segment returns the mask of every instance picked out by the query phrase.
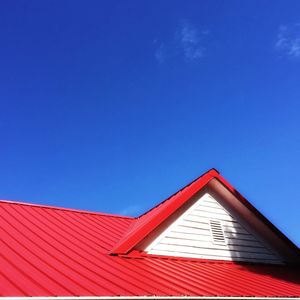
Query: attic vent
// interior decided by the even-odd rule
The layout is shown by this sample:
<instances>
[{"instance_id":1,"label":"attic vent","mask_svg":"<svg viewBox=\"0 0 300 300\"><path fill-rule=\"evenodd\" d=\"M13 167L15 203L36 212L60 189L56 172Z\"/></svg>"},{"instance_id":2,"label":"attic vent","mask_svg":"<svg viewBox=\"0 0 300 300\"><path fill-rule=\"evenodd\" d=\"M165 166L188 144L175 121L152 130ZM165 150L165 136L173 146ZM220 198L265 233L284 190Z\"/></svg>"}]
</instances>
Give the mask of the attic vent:
<instances>
[{"instance_id":1,"label":"attic vent","mask_svg":"<svg viewBox=\"0 0 300 300\"><path fill-rule=\"evenodd\" d=\"M217 220L210 220L210 228L212 236L213 242L215 244L221 245L225 245L226 243L224 233L222 227L221 222Z\"/></svg>"}]
</instances>

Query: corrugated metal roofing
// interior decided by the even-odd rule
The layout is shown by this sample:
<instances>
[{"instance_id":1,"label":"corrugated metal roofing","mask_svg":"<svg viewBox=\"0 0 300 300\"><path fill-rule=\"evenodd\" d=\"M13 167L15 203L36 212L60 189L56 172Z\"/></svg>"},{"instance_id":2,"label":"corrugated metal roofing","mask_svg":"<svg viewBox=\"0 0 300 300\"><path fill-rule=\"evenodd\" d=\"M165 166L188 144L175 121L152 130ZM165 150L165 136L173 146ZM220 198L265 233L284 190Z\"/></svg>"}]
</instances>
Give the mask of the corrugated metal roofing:
<instances>
[{"instance_id":1,"label":"corrugated metal roofing","mask_svg":"<svg viewBox=\"0 0 300 300\"><path fill-rule=\"evenodd\" d=\"M137 219L103 214L2 201L0 205L0 226L1 230L0 251L0 296L145 296L149 295L168 296L221 296L300 297L300 269L295 267L255 264L239 264L230 262L168 258L149 256L130 257L108 255Z\"/></svg>"}]
</instances>

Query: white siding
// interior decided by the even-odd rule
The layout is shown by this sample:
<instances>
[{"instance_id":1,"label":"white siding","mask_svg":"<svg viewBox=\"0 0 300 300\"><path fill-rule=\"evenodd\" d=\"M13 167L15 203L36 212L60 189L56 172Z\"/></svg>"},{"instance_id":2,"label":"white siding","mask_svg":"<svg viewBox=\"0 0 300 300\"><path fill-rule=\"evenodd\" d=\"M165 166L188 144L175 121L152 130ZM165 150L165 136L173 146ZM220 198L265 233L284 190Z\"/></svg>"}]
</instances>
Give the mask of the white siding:
<instances>
[{"instance_id":1,"label":"white siding","mask_svg":"<svg viewBox=\"0 0 300 300\"><path fill-rule=\"evenodd\" d=\"M280 258L273 252L264 245L262 241L244 228L242 224L227 211L209 194L206 194L200 198L189 208L150 243L145 250L150 254L199 258L228 260L273 263L281 263ZM213 242L210 224L210 220L220 221L225 239L225 243L218 244Z\"/></svg>"}]
</instances>

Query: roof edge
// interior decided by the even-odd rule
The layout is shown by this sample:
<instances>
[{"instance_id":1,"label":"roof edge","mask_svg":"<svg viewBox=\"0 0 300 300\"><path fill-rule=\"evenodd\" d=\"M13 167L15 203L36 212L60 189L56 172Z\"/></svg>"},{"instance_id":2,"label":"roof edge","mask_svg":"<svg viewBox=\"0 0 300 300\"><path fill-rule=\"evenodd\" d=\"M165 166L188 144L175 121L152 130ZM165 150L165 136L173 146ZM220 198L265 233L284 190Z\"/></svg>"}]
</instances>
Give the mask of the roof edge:
<instances>
[{"instance_id":1,"label":"roof edge","mask_svg":"<svg viewBox=\"0 0 300 300\"><path fill-rule=\"evenodd\" d=\"M0 204L3 203L11 204L16 205L21 205L25 206L38 207L48 209L52 209L66 211L88 214L93 215L121 218L129 219L133 220L137 218L132 217L114 214L85 210L70 208L61 207L57 206L48 205L31 203L19 201L5 200L0 199ZM1 300L1 296L0 298Z\"/></svg>"}]
</instances>

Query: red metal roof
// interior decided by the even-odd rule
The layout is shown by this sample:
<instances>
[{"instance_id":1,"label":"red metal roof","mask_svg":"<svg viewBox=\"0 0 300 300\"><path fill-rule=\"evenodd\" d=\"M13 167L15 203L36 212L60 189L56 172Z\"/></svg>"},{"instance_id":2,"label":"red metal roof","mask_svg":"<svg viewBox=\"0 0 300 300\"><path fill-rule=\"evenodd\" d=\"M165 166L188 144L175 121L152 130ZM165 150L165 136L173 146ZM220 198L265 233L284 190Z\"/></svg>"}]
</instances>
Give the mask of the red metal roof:
<instances>
[{"instance_id":1,"label":"red metal roof","mask_svg":"<svg viewBox=\"0 0 300 300\"><path fill-rule=\"evenodd\" d=\"M167 201L162 205L158 206L140 218L132 218L96 213L4 201L0 202L0 296L145 296L149 295L166 296L230 296L283 297L300 297L300 268L295 266L253 264L203 260L199 259L187 259L153 256L148 255L114 256L109 254L122 239L133 235L138 229L155 219ZM183 190L172 197L176 198L185 193Z\"/></svg>"}]
</instances>

